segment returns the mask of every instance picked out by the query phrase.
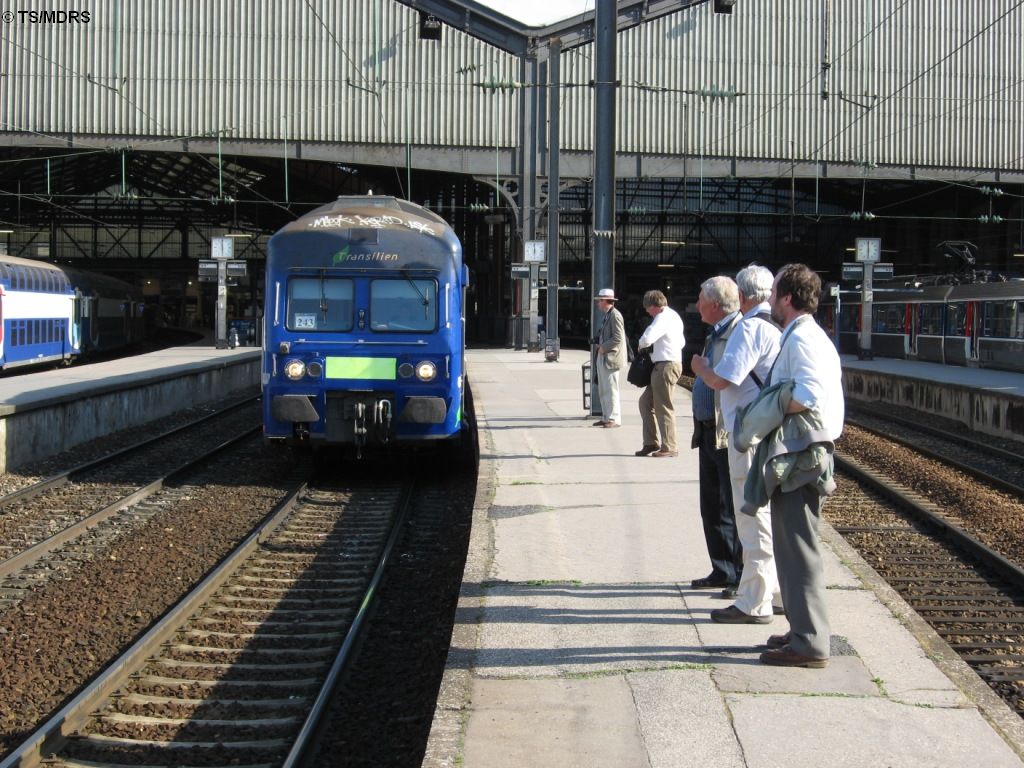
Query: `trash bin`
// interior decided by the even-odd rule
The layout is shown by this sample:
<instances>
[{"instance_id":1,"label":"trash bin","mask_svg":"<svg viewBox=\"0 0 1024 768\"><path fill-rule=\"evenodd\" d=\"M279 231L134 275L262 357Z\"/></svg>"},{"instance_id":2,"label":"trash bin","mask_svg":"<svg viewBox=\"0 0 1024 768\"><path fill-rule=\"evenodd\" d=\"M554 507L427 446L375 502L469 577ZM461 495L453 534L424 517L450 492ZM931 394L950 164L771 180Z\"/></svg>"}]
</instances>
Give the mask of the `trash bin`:
<instances>
[{"instance_id":1,"label":"trash bin","mask_svg":"<svg viewBox=\"0 0 1024 768\"><path fill-rule=\"evenodd\" d=\"M582 364L581 368L582 380L582 399L584 411L590 412L591 396L591 364L587 362Z\"/></svg>"}]
</instances>

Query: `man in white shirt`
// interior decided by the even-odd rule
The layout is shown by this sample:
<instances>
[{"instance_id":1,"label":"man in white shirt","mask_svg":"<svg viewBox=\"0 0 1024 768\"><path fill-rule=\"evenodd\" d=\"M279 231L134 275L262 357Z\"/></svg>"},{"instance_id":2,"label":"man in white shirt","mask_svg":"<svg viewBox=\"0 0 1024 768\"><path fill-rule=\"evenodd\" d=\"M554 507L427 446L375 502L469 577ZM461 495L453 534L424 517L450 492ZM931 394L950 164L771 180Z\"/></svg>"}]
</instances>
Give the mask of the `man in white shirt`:
<instances>
[{"instance_id":1,"label":"man in white shirt","mask_svg":"<svg viewBox=\"0 0 1024 768\"><path fill-rule=\"evenodd\" d=\"M640 396L639 405L643 431L643 447L636 455L660 458L678 456L673 394L682 370L682 350L685 343L683 322L678 313L671 309L664 294L658 290L650 290L643 296L643 306L653 320L638 341L638 348L653 347L651 355L655 364L650 384Z\"/></svg>"},{"instance_id":2,"label":"man in white shirt","mask_svg":"<svg viewBox=\"0 0 1024 768\"><path fill-rule=\"evenodd\" d=\"M760 661L770 665L820 668L827 665L830 654L830 630L825 601L825 585L818 532L823 498L813 483L788 492L776 491L770 501L774 553L790 632L769 637L769 650L761 654ZM790 381L794 383L791 402L786 413L814 412L819 416L830 440L835 441L842 432L845 410L840 359L832 342L813 317L821 290L821 283L816 273L804 264L788 264L777 273L769 301L774 319L784 327L780 342L780 351L766 384Z\"/></svg>"},{"instance_id":3,"label":"man in white shirt","mask_svg":"<svg viewBox=\"0 0 1024 768\"><path fill-rule=\"evenodd\" d=\"M750 403L756 398L769 373L779 351L780 329L771 319L771 309L768 301L773 285L773 275L767 268L753 265L740 271L736 276L742 318L730 336L721 359L710 369L705 359L694 357L691 366L710 388L719 392L723 419L728 432L732 433L737 409ZM728 439L728 462L737 533L742 549L742 576L736 589L734 605L711 611L710 618L717 623L770 623L773 613L773 598L778 583L773 551L770 507L766 504L751 515L743 513L744 486L752 461L754 449L740 453Z\"/></svg>"}]
</instances>

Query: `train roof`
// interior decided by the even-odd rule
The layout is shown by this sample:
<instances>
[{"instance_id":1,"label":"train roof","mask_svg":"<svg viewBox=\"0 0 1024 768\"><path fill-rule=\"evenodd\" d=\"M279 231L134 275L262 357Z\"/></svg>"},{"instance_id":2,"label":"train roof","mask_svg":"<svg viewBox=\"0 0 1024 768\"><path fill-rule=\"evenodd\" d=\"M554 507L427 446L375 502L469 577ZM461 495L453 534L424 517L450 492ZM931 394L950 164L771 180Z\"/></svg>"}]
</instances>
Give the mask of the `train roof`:
<instances>
[{"instance_id":1,"label":"train roof","mask_svg":"<svg viewBox=\"0 0 1024 768\"><path fill-rule=\"evenodd\" d=\"M1024 280L1009 280L1004 282L971 283L953 286L948 299L950 301L983 300L1006 298L1024 298Z\"/></svg>"},{"instance_id":2,"label":"train roof","mask_svg":"<svg viewBox=\"0 0 1024 768\"><path fill-rule=\"evenodd\" d=\"M1002 299L1024 299L1024 280L1015 279L1001 282L984 282L953 285L924 285L916 288L911 287L888 288L884 285L875 284L873 291L873 304L894 303L948 302ZM861 297L859 291L844 291L842 300L859 304ZM832 304L835 300L826 296L824 304Z\"/></svg>"},{"instance_id":3,"label":"train roof","mask_svg":"<svg viewBox=\"0 0 1024 768\"><path fill-rule=\"evenodd\" d=\"M88 295L93 294L109 297L122 297L137 298L141 296L141 291L133 285L117 278L102 274L89 272L58 264L5 255L0 257L0 267L15 269L34 268L61 275L62 282Z\"/></svg>"},{"instance_id":4,"label":"train roof","mask_svg":"<svg viewBox=\"0 0 1024 768\"><path fill-rule=\"evenodd\" d=\"M86 295L98 295L110 298L133 298L138 299L141 295L141 289L125 281L105 274L88 272L73 268L64 268L72 285Z\"/></svg>"},{"instance_id":5,"label":"train roof","mask_svg":"<svg viewBox=\"0 0 1024 768\"><path fill-rule=\"evenodd\" d=\"M343 196L302 216L281 229L278 234L314 231L330 232L363 229L409 232L442 238L453 232L445 220L435 213L414 203L390 196Z\"/></svg>"},{"instance_id":6,"label":"train roof","mask_svg":"<svg viewBox=\"0 0 1024 768\"><path fill-rule=\"evenodd\" d=\"M308 213L278 231L268 243L268 269L304 268L371 271L421 269L447 271L453 269L461 258L461 245L453 230L440 216L414 203L388 196L344 196L331 203Z\"/></svg>"},{"instance_id":7,"label":"train roof","mask_svg":"<svg viewBox=\"0 0 1024 768\"><path fill-rule=\"evenodd\" d=\"M8 255L2 255L0 258L0 264L4 264L13 267L21 267L26 268L28 267L42 269L49 271L63 272L64 271L58 266L48 262L34 260Z\"/></svg>"}]
</instances>

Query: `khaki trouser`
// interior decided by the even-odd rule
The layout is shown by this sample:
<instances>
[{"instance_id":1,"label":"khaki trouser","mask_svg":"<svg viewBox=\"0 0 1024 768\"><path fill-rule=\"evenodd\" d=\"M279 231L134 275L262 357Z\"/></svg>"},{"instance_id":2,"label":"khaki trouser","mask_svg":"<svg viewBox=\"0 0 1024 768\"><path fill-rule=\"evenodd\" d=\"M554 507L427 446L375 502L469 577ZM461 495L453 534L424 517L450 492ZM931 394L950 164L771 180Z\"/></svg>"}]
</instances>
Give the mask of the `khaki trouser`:
<instances>
[{"instance_id":1,"label":"khaki trouser","mask_svg":"<svg viewBox=\"0 0 1024 768\"><path fill-rule=\"evenodd\" d=\"M674 452L678 451L673 396L682 368L681 362L656 362L650 384L640 396L639 407L643 430L643 442L644 446L659 445L662 450Z\"/></svg>"}]
</instances>

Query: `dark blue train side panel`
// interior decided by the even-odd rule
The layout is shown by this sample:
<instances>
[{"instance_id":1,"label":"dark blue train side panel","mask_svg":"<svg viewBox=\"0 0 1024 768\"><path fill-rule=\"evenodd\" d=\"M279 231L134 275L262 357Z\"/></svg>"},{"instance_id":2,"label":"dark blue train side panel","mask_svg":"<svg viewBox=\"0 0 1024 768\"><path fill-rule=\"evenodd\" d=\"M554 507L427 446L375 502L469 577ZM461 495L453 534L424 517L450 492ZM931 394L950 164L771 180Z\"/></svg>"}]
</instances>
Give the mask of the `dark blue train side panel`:
<instances>
[{"instance_id":1,"label":"dark blue train side panel","mask_svg":"<svg viewBox=\"0 0 1024 768\"><path fill-rule=\"evenodd\" d=\"M344 197L287 225L269 241L267 263L263 379L264 434L268 440L296 443L370 445L451 438L462 428L464 369L463 295L465 276L460 243L446 222L425 209L393 197Z\"/></svg>"}]
</instances>

